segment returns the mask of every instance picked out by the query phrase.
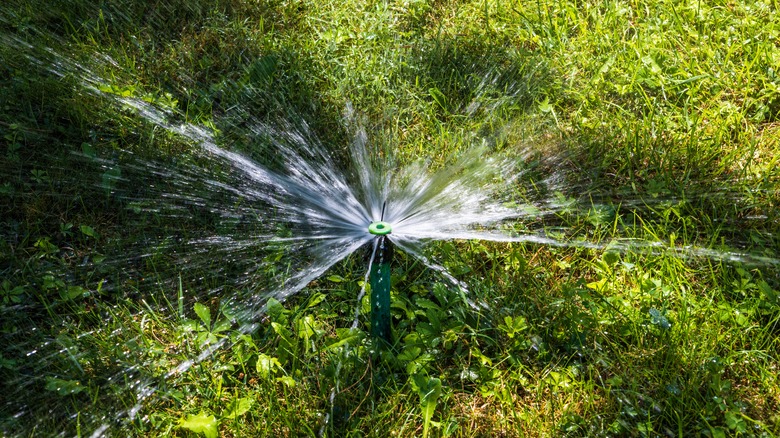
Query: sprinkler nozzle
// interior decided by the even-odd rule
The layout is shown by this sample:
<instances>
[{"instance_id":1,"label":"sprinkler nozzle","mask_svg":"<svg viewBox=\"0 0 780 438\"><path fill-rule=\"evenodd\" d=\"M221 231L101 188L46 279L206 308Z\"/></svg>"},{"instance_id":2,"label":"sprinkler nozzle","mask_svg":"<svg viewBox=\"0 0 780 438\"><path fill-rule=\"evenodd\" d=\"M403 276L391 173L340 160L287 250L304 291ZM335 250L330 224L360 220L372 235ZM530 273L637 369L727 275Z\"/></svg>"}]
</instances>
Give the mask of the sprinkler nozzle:
<instances>
[{"instance_id":1,"label":"sprinkler nozzle","mask_svg":"<svg viewBox=\"0 0 780 438\"><path fill-rule=\"evenodd\" d=\"M368 228L369 233L374 235L383 236L392 233L392 228L390 224L386 222L382 221L378 221L370 224Z\"/></svg>"}]
</instances>

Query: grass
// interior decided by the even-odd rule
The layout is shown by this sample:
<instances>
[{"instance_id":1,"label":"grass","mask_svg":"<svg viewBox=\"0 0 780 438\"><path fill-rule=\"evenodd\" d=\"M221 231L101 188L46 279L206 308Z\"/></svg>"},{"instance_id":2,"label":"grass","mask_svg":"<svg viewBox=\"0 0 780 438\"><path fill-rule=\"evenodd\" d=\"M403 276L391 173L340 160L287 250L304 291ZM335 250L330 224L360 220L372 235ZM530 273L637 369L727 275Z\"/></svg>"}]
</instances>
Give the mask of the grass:
<instances>
[{"instance_id":1,"label":"grass","mask_svg":"<svg viewBox=\"0 0 780 438\"><path fill-rule=\"evenodd\" d=\"M780 22L775 1L705 2L444 1L346 2L221 0L217 2L165 0L152 7L145 1L68 2L12 1L0 7L0 214L1 380L0 431L9 436L91 435L100 426L111 436L604 436L780 436L778 218L780 113ZM517 201L556 199L562 207L553 216L514 225L603 242L616 237L696 247L693 254L640 247L613 250L474 242L446 242L430 246L430 252L470 288L470 299L490 305L480 311L412 258L399 253L393 276L394 351L375 352L365 324L349 331L365 267L357 254L283 304L273 303L261 324L249 333L232 323L230 296L247 292L238 285L252 259L275 255L238 253L247 261L205 256L176 244L194 236L252 232L190 204L185 213L158 208L153 195L182 189L176 184L198 171L223 178L225 170L195 154L193 145L116 103L117 96L132 96L174 111L180 119L214 128L220 142L273 166L268 145L246 130L252 119L270 123L304 114L314 138L342 157L352 136L341 115L348 102L356 108L373 144L390 147L401 164L429 157L434 167L477 142L488 142L496 154L530 153L528 179L537 185L515 187ZM745 252L764 257L760 264L705 255ZM87 91L82 81L90 73L102 78L102 95ZM207 354L191 367L176 368L224 340L231 346ZM188 191L215 206L195 177ZM544 181L553 174L558 185L546 192Z\"/></svg>"}]
</instances>

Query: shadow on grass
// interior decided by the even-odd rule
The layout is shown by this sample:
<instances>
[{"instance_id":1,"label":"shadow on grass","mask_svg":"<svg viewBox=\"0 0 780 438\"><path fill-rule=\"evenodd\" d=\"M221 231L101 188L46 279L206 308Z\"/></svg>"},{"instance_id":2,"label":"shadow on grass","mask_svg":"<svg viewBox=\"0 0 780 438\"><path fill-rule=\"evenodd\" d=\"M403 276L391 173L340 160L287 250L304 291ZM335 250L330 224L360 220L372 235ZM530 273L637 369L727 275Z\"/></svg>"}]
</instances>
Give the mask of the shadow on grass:
<instances>
[{"instance_id":1,"label":"shadow on grass","mask_svg":"<svg viewBox=\"0 0 780 438\"><path fill-rule=\"evenodd\" d=\"M425 41L413 47L409 52L410 80L418 83L420 94L428 97L442 118L451 115L464 117L483 118L491 112L504 112L500 115L507 118L522 116L524 112L534 109L545 93L557 85L543 58L537 54L494 44L489 40L460 38L452 40L441 38L431 41Z\"/></svg>"}]
</instances>

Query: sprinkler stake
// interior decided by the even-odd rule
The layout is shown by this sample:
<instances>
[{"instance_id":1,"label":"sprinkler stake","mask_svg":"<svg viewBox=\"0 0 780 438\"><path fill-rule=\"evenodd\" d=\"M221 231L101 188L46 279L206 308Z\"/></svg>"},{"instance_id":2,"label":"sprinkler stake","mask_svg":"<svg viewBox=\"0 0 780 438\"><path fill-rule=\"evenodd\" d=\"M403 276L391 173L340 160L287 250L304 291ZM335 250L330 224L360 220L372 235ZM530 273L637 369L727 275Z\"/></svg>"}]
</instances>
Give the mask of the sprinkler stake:
<instances>
[{"instance_id":1,"label":"sprinkler stake","mask_svg":"<svg viewBox=\"0 0 780 438\"><path fill-rule=\"evenodd\" d=\"M392 226L388 223L383 221L386 204L382 206L382 218L378 221L373 222L367 227L370 234L377 236L374 258L371 262L370 277L369 281L371 292L370 300L371 310L371 333L374 338L383 340L386 344L391 345L392 341L391 336L390 314L391 266L393 247L391 242L387 235L392 232Z\"/></svg>"},{"instance_id":2,"label":"sprinkler stake","mask_svg":"<svg viewBox=\"0 0 780 438\"><path fill-rule=\"evenodd\" d=\"M389 239L383 235L378 236L377 248L371 268L370 275L370 287L371 293L370 297L371 315L371 333L374 338L382 340L389 345L392 345L390 318L390 306L391 302L390 298L391 282L391 263L393 246Z\"/></svg>"}]
</instances>

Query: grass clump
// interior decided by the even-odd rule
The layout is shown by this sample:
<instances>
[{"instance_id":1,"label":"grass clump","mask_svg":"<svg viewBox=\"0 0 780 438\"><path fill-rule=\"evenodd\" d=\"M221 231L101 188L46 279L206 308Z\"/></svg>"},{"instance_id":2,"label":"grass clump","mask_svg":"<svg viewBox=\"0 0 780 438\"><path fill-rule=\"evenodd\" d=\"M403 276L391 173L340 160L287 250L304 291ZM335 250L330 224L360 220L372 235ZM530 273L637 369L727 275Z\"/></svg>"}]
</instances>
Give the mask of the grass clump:
<instances>
[{"instance_id":1,"label":"grass clump","mask_svg":"<svg viewBox=\"0 0 780 438\"><path fill-rule=\"evenodd\" d=\"M1 430L7 435L270 436L771 436L780 434L778 223L780 94L777 4L765 0L731 3L619 2L439 2L188 1L166 0L159 2L10 2L0 7L0 305ZM228 170L199 154L196 145L148 120L130 97L159 109L173 120L208 126L217 142L270 166L278 165L271 134L259 135L256 127L305 120L306 133L340 160L352 139L343 108L358 108L370 142L389 149L400 164L428 158L436 167L461 150L485 142L496 154L523 155L529 185L510 188L518 202L534 200L556 206L552 214L510 224L519 231L538 229L571 242L634 242L600 249L511 243L445 242L429 247L430 255L470 288L464 295L409 256L399 253L393 275L393 350L378 350L361 325L350 328L366 266L356 254L284 303L271 301L255 325L242 324L231 296L249 297L271 273L257 273L256 260L300 261L290 254L186 246L212 236L253 235L253 226L273 216L224 218L215 207L241 199L217 199L209 184L229 178ZM159 203L159 193L180 197Z\"/></svg>"}]
</instances>

